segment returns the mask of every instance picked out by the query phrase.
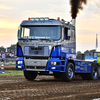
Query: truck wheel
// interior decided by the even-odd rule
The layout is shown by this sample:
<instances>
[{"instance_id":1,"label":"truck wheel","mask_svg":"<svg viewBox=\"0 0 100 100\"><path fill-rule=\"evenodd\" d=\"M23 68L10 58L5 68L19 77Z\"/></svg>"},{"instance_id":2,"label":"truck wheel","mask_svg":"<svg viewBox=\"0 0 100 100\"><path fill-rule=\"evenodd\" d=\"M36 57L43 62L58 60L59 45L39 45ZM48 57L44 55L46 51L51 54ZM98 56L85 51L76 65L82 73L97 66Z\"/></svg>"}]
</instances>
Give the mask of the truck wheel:
<instances>
[{"instance_id":1,"label":"truck wheel","mask_svg":"<svg viewBox=\"0 0 100 100\"><path fill-rule=\"evenodd\" d=\"M24 77L28 80L34 80L36 78L37 74L37 72L32 71L28 71L24 70Z\"/></svg>"},{"instance_id":2,"label":"truck wheel","mask_svg":"<svg viewBox=\"0 0 100 100\"><path fill-rule=\"evenodd\" d=\"M58 72L53 72L54 78L60 78L60 73Z\"/></svg>"},{"instance_id":3,"label":"truck wheel","mask_svg":"<svg viewBox=\"0 0 100 100\"><path fill-rule=\"evenodd\" d=\"M88 74L88 79L91 80L97 80L98 78L98 68L96 63L95 63L92 65L91 72L92 73Z\"/></svg>"},{"instance_id":4,"label":"truck wheel","mask_svg":"<svg viewBox=\"0 0 100 100\"><path fill-rule=\"evenodd\" d=\"M74 76L74 67L73 63L68 63L68 65L66 67L66 72L64 73L62 73L61 77L63 81L71 82L73 80Z\"/></svg>"}]
</instances>

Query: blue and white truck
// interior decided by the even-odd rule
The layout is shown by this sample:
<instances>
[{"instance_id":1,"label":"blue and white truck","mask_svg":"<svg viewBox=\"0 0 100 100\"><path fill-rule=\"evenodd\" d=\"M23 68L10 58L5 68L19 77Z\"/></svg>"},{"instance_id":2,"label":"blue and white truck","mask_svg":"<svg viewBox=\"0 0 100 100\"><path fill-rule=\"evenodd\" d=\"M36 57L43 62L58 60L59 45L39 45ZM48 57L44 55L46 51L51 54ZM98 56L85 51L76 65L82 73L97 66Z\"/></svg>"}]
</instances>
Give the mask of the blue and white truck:
<instances>
[{"instance_id":1,"label":"blue and white truck","mask_svg":"<svg viewBox=\"0 0 100 100\"><path fill-rule=\"evenodd\" d=\"M75 21L76 20L72 19L72 23L70 22L66 22L66 21L62 19L61 21L59 17L56 19L51 19L47 17L43 17L39 18L28 18L28 20L26 20L22 21L18 30L18 37L17 50L17 54L18 58L16 60L16 69L19 70L23 70L25 78L29 80L34 80L37 76L38 75L51 75L50 71L51 73L52 71L55 78L60 78L64 81L68 81L68 82L72 81L75 75L76 74L80 74L82 77L82 79L91 80L97 80L100 72L99 70L100 70L99 64L96 59L85 59L85 58L84 54L82 54L76 55L76 36L75 25Z\"/></svg>"}]
</instances>

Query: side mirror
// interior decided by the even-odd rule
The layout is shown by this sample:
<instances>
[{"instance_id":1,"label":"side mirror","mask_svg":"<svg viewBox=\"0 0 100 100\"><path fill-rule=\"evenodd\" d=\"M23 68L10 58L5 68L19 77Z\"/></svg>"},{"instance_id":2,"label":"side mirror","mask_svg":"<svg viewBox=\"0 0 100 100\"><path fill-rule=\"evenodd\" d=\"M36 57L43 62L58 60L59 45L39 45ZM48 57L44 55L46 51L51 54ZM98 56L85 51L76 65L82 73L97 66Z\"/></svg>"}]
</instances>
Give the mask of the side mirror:
<instances>
[{"instance_id":1,"label":"side mirror","mask_svg":"<svg viewBox=\"0 0 100 100\"><path fill-rule=\"evenodd\" d=\"M71 37L71 30L68 30L68 37Z\"/></svg>"},{"instance_id":2,"label":"side mirror","mask_svg":"<svg viewBox=\"0 0 100 100\"><path fill-rule=\"evenodd\" d=\"M20 35L20 30L18 30L17 38L18 37L19 39Z\"/></svg>"}]
</instances>

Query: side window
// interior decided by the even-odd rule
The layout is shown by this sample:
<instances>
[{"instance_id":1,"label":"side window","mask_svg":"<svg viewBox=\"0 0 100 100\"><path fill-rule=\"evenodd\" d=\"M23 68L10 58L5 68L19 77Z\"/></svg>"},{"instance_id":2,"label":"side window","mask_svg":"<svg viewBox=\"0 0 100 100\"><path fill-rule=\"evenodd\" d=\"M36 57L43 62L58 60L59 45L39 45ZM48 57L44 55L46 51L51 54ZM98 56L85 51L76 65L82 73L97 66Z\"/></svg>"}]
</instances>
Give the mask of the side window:
<instances>
[{"instance_id":1,"label":"side window","mask_svg":"<svg viewBox=\"0 0 100 100\"><path fill-rule=\"evenodd\" d=\"M24 36L30 36L30 29L26 28L25 28L24 32Z\"/></svg>"},{"instance_id":2,"label":"side window","mask_svg":"<svg viewBox=\"0 0 100 100\"><path fill-rule=\"evenodd\" d=\"M66 40L70 40L70 38L73 42L75 39L75 30L69 29L65 27L64 30L64 39ZM72 30L69 32L71 32L69 37L68 35L68 30Z\"/></svg>"},{"instance_id":3,"label":"side window","mask_svg":"<svg viewBox=\"0 0 100 100\"><path fill-rule=\"evenodd\" d=\"M67 28L64 28L64 38L66 41L67 37Z\"/></svg>"},{"instance_id":4,"label":"side window","mask_svg":"<svg viewBox=\"0 0 100 100\"><path fill-rule=\"evenodd\" d=\"M30 34L30 29L26 28L22 28L21 38L22 37L29 36Z\"/></svg>"},{"instance_id":5,"label":"side window","mask_svg":"<svg viewBox=\"0 0 100 100\"><path fill-rule=\"evenodd\" d=\"M68 28L65 27L64 30L64 38L65 40L69 40L71 38L69 37L68 36Z\"/></svg>"}]
</instances>

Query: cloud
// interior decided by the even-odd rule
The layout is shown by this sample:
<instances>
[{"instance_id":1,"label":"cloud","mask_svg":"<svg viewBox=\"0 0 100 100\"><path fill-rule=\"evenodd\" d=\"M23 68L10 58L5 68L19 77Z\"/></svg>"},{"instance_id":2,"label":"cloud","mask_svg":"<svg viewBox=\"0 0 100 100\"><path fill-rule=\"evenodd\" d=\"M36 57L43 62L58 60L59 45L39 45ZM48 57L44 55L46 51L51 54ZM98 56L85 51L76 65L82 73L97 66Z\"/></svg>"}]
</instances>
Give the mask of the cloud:
<instances>
[{"instance_id":1,"label":"cloud","mask_svg":"<svg viewBox=\"0 0 100 100\"><path fill-rule=\"evenodd\" d=\"M12 44L15 44L17 41L17 29L12 29L4 28L0 28L0 46L8 47L9 46ZM2 43L2 41L3 41L3 42Z\"/></svg>"},{"instance_id":2,"label":"cloud","mask_svg":"<svg viewBox=\"0 0 100 100\"><path fill-rule=\"evenodd\" d=\"M41 13L37 10L27 10L23 12L22 13L22 14L26 14L30 17L40 17L41 16L42 17L46 15L42 13Z\"/></svg>"},{"instance_id":3,"label":"cloud","mask_svg":"<svg viewBox=\"0 0 100 100\"><path fill-rule=\"evenodd\" d=\"M93 14L89 13L85 12L83 13L82 11L80 15L79 13L79 15L76 19L76 30L83 30L81 31L86 30L87 32L84 33L88 33L88 31L92 31L95 32L93 31L97 32L100 32L100 26L99 28L100 24L100 21L99 23L100 19L100 18L98 14L94 14L92 13ZM91 14L91 16L89 15Z\"/></svg>"},{"instance_id":4,"label":"cloud","mask_svg":"<svg viewBox=\"0 0 100 100\"><path fill-rule=\"evenodd\" d=\"M51 4L49 6L49 12L56 12L65 13L70 11L70 7L68 5L66 8L66 4L59 5L55 5ZM70 13L69 12L69 14L70 14Z\"/></svg>"},{"instance_id":5,"label":"cloud","mask_svg":"<svg viewBox=\"0 0 100 100\"><path fill-rule=\"evenodd\" d=\"M14 9L12 7L1 4L0 7L0 9L4 9L9 10Z\"/></svg>"},{"instance_id":6,"label":"cloud","mask_svg":"<svg viewBox=\"0 0 100 100\"><path fill-rule=\"evenodd\" d=\"M19 25L19 23L12 23L4 22L0 22L0 28L4 28L11 29L16 29Z\"/></svg>"},{"instance_id":7,"label":"cloud","mask_svg":"<svg viewBox=\"0 0 100 100\"><path fill-rule=\"evenodd\" d=\"M7 15L0 15L0 17L4 17L2 18L7 17L11 17Z\"/></svg>"},{"instance_id":8,"label":"cloud","mask_svg":"<svg viewBox=\"0 0 100 100\"><path fill-rule=\"evenodd\" d=\"M17 42L16 43L17 39L14 35L14 37L12 36L7 37L9 36L2 36L2 38L0 38L0 46L7 47L8 47L12 44L16 44Z\"/></svg>"},{"instance_id":9,"label":"cloud","mask_svg":"<svg viewBox=\"0 0 100 100\"><path fill-rule=\"evenodd\" d=\"M86 8L87 15L89 13L91 17L91 14L98 14L100 17L100 0L88 0L88 3L86 7L87 9Z\"/></svg>"}]
</instances>

